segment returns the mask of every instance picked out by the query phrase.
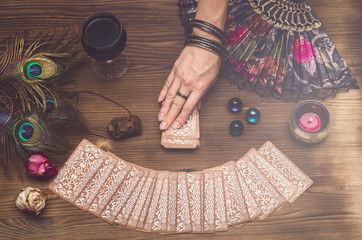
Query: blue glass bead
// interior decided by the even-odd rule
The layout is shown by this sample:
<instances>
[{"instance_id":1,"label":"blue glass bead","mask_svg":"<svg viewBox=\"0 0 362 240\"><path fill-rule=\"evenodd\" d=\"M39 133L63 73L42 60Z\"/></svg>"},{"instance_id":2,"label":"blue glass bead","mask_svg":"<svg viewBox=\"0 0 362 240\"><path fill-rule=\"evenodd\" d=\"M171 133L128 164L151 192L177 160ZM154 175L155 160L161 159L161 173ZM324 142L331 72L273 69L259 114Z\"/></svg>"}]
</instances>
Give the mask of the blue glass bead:
<instances>
[{"instance_id":1,"label":"blue glass bead","mask_svg":"<svg viewBox=\"0 0 362 240\"><path fill-rule=\"evenodd\" d=\"M244 127L242 123L238 120L235 120L230 123L229 128L230 133L234 136L236 136L240 135L243 131Z\"/></svg>"},{"instance_id":2,"label":"blue glass bead","mask_svg":"<svg viewBox=\"0 0 362 240\"><path fill-rule=\"evenodd\" d=\"M260 111L256 108L249 108L246 113L246 119L249 123L254 124L256 124L260 119Z\"/></svg>"},{"instance_id":3,"label":"blue glass bead","mask_svg":"<svg viewBox=\"0 0 362 240\"><path fill-rule=\"evenodd\" d=\"M231 98L228 103L228 108L230 112L234 113L239 112L242 108L242 100L241 102L240 98L234 97L236 98Z\"/></svg>"}]
</instances>

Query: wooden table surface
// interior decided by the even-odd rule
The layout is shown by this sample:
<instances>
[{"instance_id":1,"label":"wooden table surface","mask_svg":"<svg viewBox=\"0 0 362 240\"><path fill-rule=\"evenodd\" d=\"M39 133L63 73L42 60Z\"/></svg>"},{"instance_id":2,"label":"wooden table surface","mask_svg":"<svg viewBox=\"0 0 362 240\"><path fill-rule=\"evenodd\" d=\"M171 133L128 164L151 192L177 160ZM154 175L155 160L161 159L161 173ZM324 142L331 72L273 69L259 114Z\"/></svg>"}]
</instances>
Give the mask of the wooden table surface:
<instances>
[{"instance_id":1,"label":"wooden table surface","mask_svg":"<svg viewBox=\"0 0 362 240\"><path fill-rule=\"evenodd\" d=\"M40 28L45 30L57 27L71 26L80 28L83 20L91 13L104 10L114 12L124 25L129 36L126 49L130 62L129 69L122 79L115 81L99 80L93 73L90 63L75 72L73 77L79 87L98 92L124 105L141 118L143 130L142 135L111 144L111 151L126 160L141 166L158 170L179 171L186 168L198 170L220 165L231 160L237 160L251 148L257 148L269 139L315 182L296 202L287 205L263 221L254 221L240 228L212 234L195 235L190 234L163 236L138 232L107 223L87 212L83 211L63 200L46 188L49 182L41 182L29 177L21 181L14 174L10 180L0 171L0 239L7 239L210 239L362 239L362 90L352 90L323 101L330 110L333 121L332 131L323 143L311 145L303 144L294 139L288 129L288 119L295 103L260 97L254 93L238 89L226 79L219 79L204 99L200 115L201 147L193 151L167 151L161 147L157 116L160 107L157 101L158 94L182 47L184 38L178 15L177 0L91 0L87 1L73 0L48 1L44 0L10 0L0 2L0 34L3 38L26 29ZM362 0L312 0L310 4L324 25L325 30L349 66L361 85L362 75ZM113 117L125 116L126 112L111 104L95 97L81 95L79 106L91 129L102 130ZM14 200L21 189L28 186L44 189L49 196L45 210L37 217L25 214L15 207ZM261 121L255 125L245 124L245 110L250 107L258 107L261 112ZM230 114L226 106L230 97L240 97L244 104L243 113ZM237 119L243 121L245 126L244 133L238 137L231 136L228 131L229 122ZM83 137L98 142L99 137L75 134L69 138L74 148ZM62 166L69 154L64 154L52 159L58 167Z\"/></svg>"}]
</instances>

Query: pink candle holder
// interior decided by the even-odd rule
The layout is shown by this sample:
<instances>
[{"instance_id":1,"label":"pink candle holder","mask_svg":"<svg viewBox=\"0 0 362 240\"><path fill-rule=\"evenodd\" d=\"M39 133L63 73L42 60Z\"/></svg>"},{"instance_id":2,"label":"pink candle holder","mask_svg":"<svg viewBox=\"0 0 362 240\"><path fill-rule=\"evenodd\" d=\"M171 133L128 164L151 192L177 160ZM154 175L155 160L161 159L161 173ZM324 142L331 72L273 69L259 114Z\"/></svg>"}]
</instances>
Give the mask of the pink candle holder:
<instances>
[{"instance_id":1,"label":"pink candle holder","mask_svg":"<svg viewBox=\"0 0 362 240\"><path fill-rule=\"evenodd\" d=\"M311 100L307 100L297 104L293 110L292 114L289 120L289 126L292 133L294 137L303 142L308 143L316 143L321 141L325 139L329 133L331 126L331 118L328 110L326 106L319 101Z\"/></svg>"}]
</instances>

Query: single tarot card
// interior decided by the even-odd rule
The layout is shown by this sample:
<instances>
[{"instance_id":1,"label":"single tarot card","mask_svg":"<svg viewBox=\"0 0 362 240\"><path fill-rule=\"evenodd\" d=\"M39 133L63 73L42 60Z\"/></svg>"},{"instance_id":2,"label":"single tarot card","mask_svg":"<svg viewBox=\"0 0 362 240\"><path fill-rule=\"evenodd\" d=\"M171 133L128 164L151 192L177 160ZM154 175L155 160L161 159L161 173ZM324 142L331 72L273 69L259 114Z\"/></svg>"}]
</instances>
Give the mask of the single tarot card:
<instances>
[{"instance_id":1,"label":"single tarot card","mask_svg":"<svg viewBox=\"0 0 362 240\"><path fill-rule=\"evenodd\" d=\"M281 194L278 193L278 192L261 172L252 162L247 155L246 155L236 162L236 165L244 180L247 184L251 190L252 195L253 194L254 198L260 206L263 212L263 215L259 217L262 221L264 219L276 210L280 208L286 201Z\"/></svg>"},{"instance_id":2,"label":"single tarot card","mask_svg":"<svg viewBox=\"0 0 362 240\"><path fill-rule=\"evenodd\" d=\"M190 207L189 204L188 193L186 180L186 173L184 172L179 172L178 175L177 195L176 226L176 233L192 232L191 225Z\"/></svg>"},{"instance_id":3,"label":"single tarot card","mask_svg":"<svg viewBox=\"0 0 362 240\"><path fill-rule=\"evenodd\" d=\"M54 179L49 185L49 189L64 199L72 203L73 203L89 181L91 180L98 169L105 160L108 157L106 153L93 144L88 141L84 139L80 143L68 159L62 168Z\"/></svg>"},{"instance_id":4,"label":"single tarot card","mask_svg":"<svg viewBox=\"0 0 362 240\"><path fill-rule=\"evenodd\" d=\"M226 215L225 199L224 188L224 184L223 171L219 170L215 170L214 173L215 181L214 179L215 191L215 201L214 199L215 207L215 231L224 231L228 230L228 227Z\"/></svg>"},{"instance_id":5,"label":"single tarot card","mask_svg":"<svg viewBox=\"0 0 362 240\"><path fill-rule=\"evenodd\" d=\"M171 172L169 176L169 187L168 206L167 226L167 232L170 233L176 233L176 229L177 223L176 225L177 205L177 194L178 178L178 174L174 172Z\"/></svg>"},{"instance_id":6,"label":"single tarot card","mask_svg":"<svg viewBox=\"0 0 362 240\"><path fill-rule=\"evenodd\" d=\"M115 220L115 222L123 226L126 226L129 218L134 208L137 201L140 197L140 195L147 179L148 179L150 173L149 171L145 171L142 177L135 188L131 195L128 199L127 201L121 209Z\"/></svg>"},{"instance_id":7,"label":"single tarot card","mask_svg":"<svg viewBox=\"0 0 362 240\"><path fill-rule=\"evenodd\" d=\"M242 189L240 187L236 171L235 170L236 166L234 161L230 161L220 166L213 168L213 170L220 170L223 172L224 182L226 209L226 215L229 227L230 226L243 223L250 221L249 212L248 214L248 209L245 202Z\"/></svg>"},{"instance_id":8,"label":"single tarot card","mask_svg":"<svg viewBox=\"0 0 362 240\"><path fill-rule=\"evenodd\" d=\"M203 220L202 216L203 216L202 194L203 174L202 172L201 172L194 172L190 173L186 173L186 179L189 199L189 203L191 215L191 219L192 231L194 233L202 233L203 231Z\"/></svg>"},{"instance_id":9,"label":"single tarot card","mask_svg":"<svg viewBox=\"0 0 362 240\"><path fill-rule=\"evenodd\" d=\"M157 206L156 209L151 230L153 232L166 233L167 231L167 226L168 206L169 186L169 177L170 173L167 173L167 175L164 180L161 192L159 201Z\"/></svg>"},{"instance_id":10,"label":"single tarot card","mask_svg":"<svg viewBox=\"0 0 362 240\"><path fill-rule=\"evenodd\" d=\"M206 233L211 233L215 232L215 205L214 200L215 202L215 194L214 181L215 179L214 172L210 170L204 170L203 172L204 176L203 199L203 205L204 220L203 225L204 227L203 232Z\"/></svg>"},{"instance_id":11,"label":"single tarot card","mask_svg":"<svg viewBox=\"0 0 362 240\"><path fill-rule=\"evenodd\" d=\"M95 197L88 210L89 211L99 217L100 217L105 207L111 198L116 192L118 188L123 182L129 171L131 170L132 166L128 163L124 161L119 160L119 158L111 154L107 154L111 158L118 159L117 163L108 176L102 187Z\"/></svg>"},{"instance_id":12,"label":"single tarot card","mask_svg":"<svg viewBox=\"0 0 362 240\"><path fill-rule=\"evenodd\" d=\"M121 185L120 184L118 188L107 204L104 208L103 212L100 214L101 218L110 223L113 223L122 208L128 199L131 195L134 189L144 174L142 170L135 165L132 164L131 167L130 171L128 173L124 178Z\"/></svg>"},{"instance_id":13,"label":"single tarot card","mask_svg":"<svg viewBox=\"0 0 362 240\"><path fill-rule=\"evenodd\" d=\"M189 118L186 122L182 127L178 129L174 129L171 127L168 129L162 132L162 138L166 138L173 139L175 138L180 139L195 139L200 137L199 128L199 113L198 109L195 109L192 113Z\"/></svg>"},{"instance_id":14,"label":"single tarot card","mask_svg":"<svg viewBox=\"0 0 362 240\"><path fill-rule=\"evenodd\" d=\"M290 201L298 189L298 186L290 181L283 175L262 156L254 149L251 149L247 154L249 158L254 164L266 177L269 181L286 200Z\"/></svg>"},{"instance_id":15,"label":"single tarot card","mask_svg":"<svg viewBox=\"0 0 362 240\"><path fill-rule=\"evenodd\" d=\"M145 219L145 223L143 229L143 231L147 232L151 232L153 222L156 211L157 206L158 206L164 181L166 178L168 179L169 172L159 172L157 178L157 180L155 184L155 188L153 194L149 207L147 215Z\"/></svg>"},{"instance_id":16,"label":"single tarot card","mask_svg":"<svg viewBox=\"0 0 362 240\"><path fill-rule=\"evenodd\" d=\"M268 141L258 150L259 154L263 157L292 183L298 186L298 189L289 200L290 203L294 202L297 198L313 184L313 181L301 170L290 160L277 148L270 142Z\"/></svg>"},{"instance_id":17,"label":"single tarot card","mask_svg":"<svg viewBox=\"0 0 362 240\"><path fill-rule=\"evenodd\" d=\"M88 210L95 197L96 197L106 181L109 175L112 170L119 162L120 161L124 162L123 161L108 155L108 156L105 161L104 161L96 172L94 176L90 180L74 202L75 205L84 210Z\"/></svg>"},{"instance_id":18,"label":"single tarot card","mask_svg":"<svg viewBox=\"0 0 362 240\"><path fill-rule=\"evenodd\" d=\"M254 189L250 189L241 174L238 170L237 166L235 164L235 170L240 188L243 194L245 202L248 212L250 218L250 222L251 221L259 217L263 214L261 207L254 198L253 194L250 192ZM240 224L243 225L243 223ZM239 226L241 225L239 224L238 224Z\"/></svg>"},{"instance_id":19,"label":"single tarot card","mask_svg":"<svg viewBox=\"0 0 362 240\"><path fill-rule=\"evenodd\" d=\"M142 188L138 198L136 201L135 205L130 215L126 226L132 228L142 228L144 223L144 220L139 222L141 223L138 225L139 221L142 217L141 218L142 214L144 219L146 214L152 197L155 184L158 173L157 171L150 171L146 180L145 181L144 185ZM138 226L141 225L140 227Z\"/></svg>"}]
</instances>

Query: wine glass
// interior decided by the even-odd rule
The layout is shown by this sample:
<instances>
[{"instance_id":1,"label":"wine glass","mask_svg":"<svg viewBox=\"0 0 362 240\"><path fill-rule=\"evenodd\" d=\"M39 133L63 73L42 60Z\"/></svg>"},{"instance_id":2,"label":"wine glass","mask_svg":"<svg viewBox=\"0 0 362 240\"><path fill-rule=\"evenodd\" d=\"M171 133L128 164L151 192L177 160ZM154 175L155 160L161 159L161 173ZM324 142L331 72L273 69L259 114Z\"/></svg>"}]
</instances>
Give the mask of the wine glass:
<instances>
[{"instance_id":1,"label":"wine glass","mask_svg":"<svg viewBox=\"0 0 362 240\"><path fill-rule=\"evenodd\" d=\"M98 76L104 79L115 79L119 78L127 71L129 63L126 53L123 51L125 47L127 38L126 32L119 20L114 14L107 12L96 12L88 17L84 22L82 28L81 42L84 49L89 56L93 58L93 70Z\"/></svg>"}]
</instances>

